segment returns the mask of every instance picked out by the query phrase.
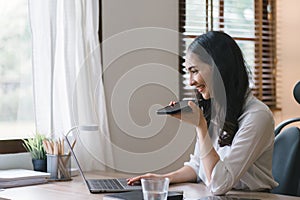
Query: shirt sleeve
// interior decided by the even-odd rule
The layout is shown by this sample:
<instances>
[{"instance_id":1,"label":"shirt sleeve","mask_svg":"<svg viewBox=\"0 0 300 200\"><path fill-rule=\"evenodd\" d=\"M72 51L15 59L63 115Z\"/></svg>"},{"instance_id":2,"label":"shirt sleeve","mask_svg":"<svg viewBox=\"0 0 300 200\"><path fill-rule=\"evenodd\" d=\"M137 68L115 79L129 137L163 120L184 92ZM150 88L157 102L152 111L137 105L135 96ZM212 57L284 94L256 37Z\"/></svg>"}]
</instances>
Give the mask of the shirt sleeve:
<instances>
[{"instance_id":1,"label":"shirt sleeve","mask_svg":"<svg viewBox=\"0 0 300 200\"><path fill-rule=\"evenodd\" d=\"M215 166L212 172L211 177L211 181L208 186L213 194L218 195L223 194L227 192L239 181L241 177L266 149L270 147L273 143L272 136L274 139L274 121L272 115L268 112L264 110L257 110L257 111L249 113L240 121L239 125L239 129L236 134L234 138L233 142L226 154Z\"/></svg>"},{"instance_id":2,"label":"shirt sleeve","mask_svg":"<svg viewBox=\"0 0 300 200\"><path fill-rule=\"evenodd\" d=\"M197 182L200 182L201 180L199 176L200 166L200 162L199 151L198 138L195 144L194 154L192 154L191 153L189 162L185 162L184 164L185 166L189 166L194 170L197 175Z\"/></svg>"}]
</instances>

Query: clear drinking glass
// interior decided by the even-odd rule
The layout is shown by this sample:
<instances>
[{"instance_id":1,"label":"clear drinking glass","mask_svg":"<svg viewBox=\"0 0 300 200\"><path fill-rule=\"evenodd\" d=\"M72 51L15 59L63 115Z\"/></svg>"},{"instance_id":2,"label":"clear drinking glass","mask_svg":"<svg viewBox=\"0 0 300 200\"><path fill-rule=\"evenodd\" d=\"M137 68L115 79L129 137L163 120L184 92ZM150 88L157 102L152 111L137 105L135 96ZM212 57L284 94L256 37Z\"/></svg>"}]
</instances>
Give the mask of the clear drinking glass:
<instances>
[{"instance_id":1,"label":"clear drinking glass","mask_svg":"<svg viewBox=\"0 0 300 200\"><path fill-rule=\"evenodd\" d=\"M142 188L144 200L167 200L169 184L169 179L167 178L145 178L141 179Z\"/></svg>"}]
</instances>

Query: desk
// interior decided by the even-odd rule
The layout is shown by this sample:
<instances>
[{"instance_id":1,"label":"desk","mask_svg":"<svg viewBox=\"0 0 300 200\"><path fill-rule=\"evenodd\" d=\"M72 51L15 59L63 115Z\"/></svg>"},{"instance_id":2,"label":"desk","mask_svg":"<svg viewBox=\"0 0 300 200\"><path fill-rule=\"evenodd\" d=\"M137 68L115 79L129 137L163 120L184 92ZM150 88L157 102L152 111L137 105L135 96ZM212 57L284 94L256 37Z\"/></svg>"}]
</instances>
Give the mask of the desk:
<instances>
[{"instance_id":1,"label":"desk","mask_svg":"<svg viewBox=\"0 0 300 200\"><path fill-rule=\"evenodd\" d=\"M81 176L73 177L72 181L50 182L45 184L29 186L12 188L6 189L0 192L0 200L1 198L17 200L58 200L56 199L65 200L83 200L96 200L102 199L105 194L91 194L88 190ZM202 197L212 195L203 184L198 184L186 183L184 184L178 184L170 186L170 190L180 190L184 191L184 197L196 199ZM272 200L293 200L300 199L299 197L295 197L279 195L276 195L268 193L246 192L236 191L230 191L227 195L233 196L237 196L247 198L265 199ZM87 176L89 178L107 178L124 177L128 177L128 175L121 174L109 172L96 172L92 173L88 173Z\"/></svg>"}]
</instances>

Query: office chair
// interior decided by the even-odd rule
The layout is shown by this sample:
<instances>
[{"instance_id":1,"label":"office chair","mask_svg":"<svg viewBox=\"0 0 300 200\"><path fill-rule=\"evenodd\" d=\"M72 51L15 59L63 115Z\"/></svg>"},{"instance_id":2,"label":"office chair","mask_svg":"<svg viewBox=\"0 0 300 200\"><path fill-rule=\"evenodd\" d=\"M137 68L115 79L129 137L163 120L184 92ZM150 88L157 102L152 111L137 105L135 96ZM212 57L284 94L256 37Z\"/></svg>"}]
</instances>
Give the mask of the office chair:
<instances>
[{"instance_id":1,"label":"office chair","mask_svg":"<svg viewBox=\"0 0 300 200\"><path fill-rule=\"evenodd\" d=\"M300 118L294 118L281 122L275 129L275 139L273 157L273 163L272 167L273 175L275 179L279 184L279 186L270 191L273 193L297 196L300 196L300 129L297 127L290 127L283 130L284 127L294 122L300 121ZM300 104L300 80L295 86L293 92L295 100Z\"/></svg>"}]
</instances>

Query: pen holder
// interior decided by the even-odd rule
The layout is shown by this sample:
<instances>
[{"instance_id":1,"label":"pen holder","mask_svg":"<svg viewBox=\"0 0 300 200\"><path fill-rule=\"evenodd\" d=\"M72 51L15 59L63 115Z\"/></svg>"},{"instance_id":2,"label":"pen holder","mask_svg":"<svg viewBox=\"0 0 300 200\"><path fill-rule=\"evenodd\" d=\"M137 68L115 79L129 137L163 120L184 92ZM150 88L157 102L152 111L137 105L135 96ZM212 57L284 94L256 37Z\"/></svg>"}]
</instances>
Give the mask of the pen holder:
<instances>
[{"instance_id":1,"label":"pen holder","mask_svg":"<svg viewBox=\"0 0 300 200\"><path fill-rule=\"evenodd\" d=\"M50 173L50 180L59 180L64 181L71 180L71 156L69 155L57 155L47 154L47 172Z\"/></svg>"}]
</instances>

